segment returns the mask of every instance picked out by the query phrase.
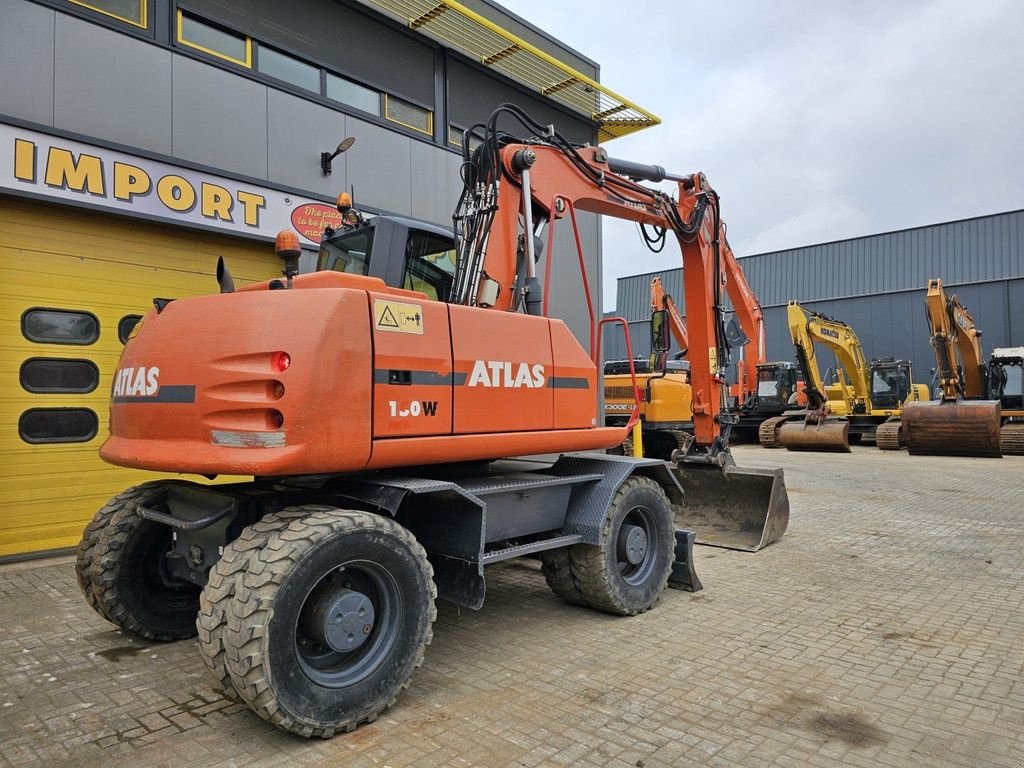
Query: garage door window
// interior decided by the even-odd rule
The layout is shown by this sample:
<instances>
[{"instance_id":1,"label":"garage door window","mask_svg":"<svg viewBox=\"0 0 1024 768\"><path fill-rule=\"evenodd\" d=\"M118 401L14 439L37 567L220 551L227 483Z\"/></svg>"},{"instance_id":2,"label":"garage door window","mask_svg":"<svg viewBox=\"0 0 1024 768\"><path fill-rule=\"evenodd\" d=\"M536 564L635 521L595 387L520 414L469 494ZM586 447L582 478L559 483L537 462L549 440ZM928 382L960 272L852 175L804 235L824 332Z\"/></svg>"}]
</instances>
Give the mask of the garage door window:
<instances>
[{"instance_id":1,"label":"garage door window","mask_svg":"<svg viewBox=\"0 0 1024 768\"><path fill-rule=\"evenodd\" d=\"M73 359L31 358L22 363L20 371L20 383L26 391L34 393L73 393L82 394L92 392L97 388L99 380L99 371L97 366L89 360Z\"/></svg>"},{"instance_id":2,"label":"garage door window","mask_svg":"<svg viewBox=\"0 0 1024 768\"><path fill-rule=\"evenodd\" d=\"M53 443L71 443L86 442L95 437L98 431L98 417L92 410L84 408L34 408L23 412L19 420L19 435L25 442L34 444Z\"/></svg>"},{"instance_id":3,"label":"garage door window","mask_svg":"<svg viewBox=\"0 0 1024 768\"><path fill-rule=\"evenodd\" d=\"M99 336L99 319L92 313L59 309L33 308L25 311L21 317L22 333L26 339L39 343L86 345L95 343Z\"/></svg>"}]
</instances>

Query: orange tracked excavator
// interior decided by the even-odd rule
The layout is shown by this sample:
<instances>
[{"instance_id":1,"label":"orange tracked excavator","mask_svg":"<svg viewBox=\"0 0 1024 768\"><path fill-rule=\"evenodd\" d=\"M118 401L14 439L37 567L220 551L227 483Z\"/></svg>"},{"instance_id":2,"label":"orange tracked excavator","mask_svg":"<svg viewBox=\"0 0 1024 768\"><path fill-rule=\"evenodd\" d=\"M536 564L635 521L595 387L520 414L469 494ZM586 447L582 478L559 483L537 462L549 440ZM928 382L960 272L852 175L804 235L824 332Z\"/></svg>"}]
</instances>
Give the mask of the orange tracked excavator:
<instances>
[{"instance_id":1,"label":"orange tracked excavator","mask_svg":"<svg viewBox=\"0 0 1024 768\"><path fill-rule=\"evenodd\" d=\"M199 634L199 649L219 685L277 727L305 736L330 736L376 718L405 688L431 637L435 595L475 609L485 600L485 565L537 552L551 589L568 602L626 616L651 609L669 581L696 589L690 525L712 540L720 521L749 520L746 547L753 550L781 536L789 519L782 470L737 469L729 453L724 374L728 359L722 301L719 198L702 174L671 175L657 166L614 160L600 147L576 146L510 104L501 106L483 127L484 142L463 160L464 190L455 215L456 250L451 272L408 248L405 263L375 270L367 242L333 253L333 270L298 275L299 246L294 235L280 238L284 277L216 295L155 303L124 347L112 394L110 434L100 454L114 464L161 471L252 475L251 482L209 486L157 480L125 491L99 511L82 538L77 565L80 586L94 609L129 633L163 641ZM690 338L694 439L671 463L584 452L618 445L630 427L598 426L597 361L602 325L593 318L585 347L549 312L553 230L558 221L574 230L583 295L591 302L576 220L577 209L616 216L672 232L681 249ZM520 142L497 129L500 116L520 121L532 139ZM547 226L549 257L540 281L535 240ZM676 199L637 180L677 182ZM394 286L419 286L425 274L439 278L432 292Z\"/></svg>"},{"instance_id":2,"label":"orange tracked excavator","mask_svg":"<svg viewBox=\"0 0 1024 768\"><path fill-rule=\"evenodd\" d=\"M936 362L936 369L941 389L941 398L938 402L908 404L903 411L902 419L909 453L989 457L1001 457L1001 404L999 399L988 399L988 376L981 344L981 331L976 327L970 314L955 295L947 295L940 279L930 279L926 291L925 306Z\"/></svg>"}]
</instances>

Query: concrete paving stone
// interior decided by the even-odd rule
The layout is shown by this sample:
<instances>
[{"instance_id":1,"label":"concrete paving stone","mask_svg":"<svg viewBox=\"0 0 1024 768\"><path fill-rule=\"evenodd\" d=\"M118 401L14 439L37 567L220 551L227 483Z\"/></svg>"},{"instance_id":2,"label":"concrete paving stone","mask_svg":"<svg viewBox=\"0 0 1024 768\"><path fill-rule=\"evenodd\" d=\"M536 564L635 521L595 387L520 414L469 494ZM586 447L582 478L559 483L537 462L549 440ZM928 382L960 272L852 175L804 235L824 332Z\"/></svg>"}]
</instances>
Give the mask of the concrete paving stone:
<instances>
[{"instance_id":1,"label":"concrete paving stone","mask_svg":"<svg viewBox=\"0 0 1024 768\"><path fill-rule=\"evenodd\" d=\"M513 561L488 570L488 603L477 613L440 603L434 641L405 696L377 722L330 741L299 739L280 733L216 690L191 640L167 645L139 641L113 629L89 609L78 592L71 558L0 566L0 612L6 623L0 642L0 766L136 768L271 768L275 766L605 766L613 768L696 766L1024 766L1024 573L1020 567L1024 528L1019 525L1024 456L992 460L906 456L858 446L851 455L808 455L739 447L738 464L785 467L792 506L791 527L784 538L756 555L699 546L694 558L706 591L696 594L669 590L653 611L628 620L563 604L547 590L535 560Z\"/></svg>"}]
</instances>

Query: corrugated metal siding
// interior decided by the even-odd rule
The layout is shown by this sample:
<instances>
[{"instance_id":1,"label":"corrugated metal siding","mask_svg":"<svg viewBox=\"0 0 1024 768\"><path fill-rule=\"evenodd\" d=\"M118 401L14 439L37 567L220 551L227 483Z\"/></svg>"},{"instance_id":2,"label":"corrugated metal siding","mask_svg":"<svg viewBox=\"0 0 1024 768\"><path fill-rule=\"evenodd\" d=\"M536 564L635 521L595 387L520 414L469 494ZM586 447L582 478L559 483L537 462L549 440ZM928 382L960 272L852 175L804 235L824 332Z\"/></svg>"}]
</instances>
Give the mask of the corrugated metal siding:
<instances>
[{"instance_id":1,"label":"corrugated metal siding","mask_svg":"<svg viewBox=\"0 0 1024 768\"><path fill-rule=\"evenodd\" d=\"M1024 277L1024 210L1009 212L852 239L754 255L742 259L741 264L752 288L764 307L779 306L792 299L808 302L855 296L865 296L921 289L930 277L940 276L946 284L960 285ZM659 274L678 304L682 305L681 269L627 277L618 280L618 312L629 320L639 320L649 315L648 294L650 278Z\"/></svg>"},{"instance_id":2,"label":"corrugated metal siding","mask_svg":"<svg viewBox=\"0 0 1024 768\"><path fill-rule=\"evenodd\" d=\"M930 277L941 276L945 283L962 285L1024 276L1024 210L788 250L755 255L742 259L741 263L752 289L765 307L785 304L788 300L813 301L842 297L872 295L921 288Z\"/></svg>"}]
</instances>

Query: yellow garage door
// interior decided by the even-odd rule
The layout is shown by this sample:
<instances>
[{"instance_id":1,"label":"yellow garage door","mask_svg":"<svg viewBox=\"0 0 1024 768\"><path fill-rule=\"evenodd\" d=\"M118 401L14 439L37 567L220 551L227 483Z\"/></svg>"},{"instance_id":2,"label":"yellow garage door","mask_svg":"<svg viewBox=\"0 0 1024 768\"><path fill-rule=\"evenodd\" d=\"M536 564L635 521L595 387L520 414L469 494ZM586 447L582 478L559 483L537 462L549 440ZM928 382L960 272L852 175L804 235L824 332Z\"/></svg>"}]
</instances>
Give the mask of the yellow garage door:
<instances>
[{"instance_id":1,"label":"yellow garage door","mask_svg":"<svg viewBox=\"0 0 1024 768\"><path fill-rule=\"evenodd\" d=\"M0 196L0 363L4 371L0 388L0 558L75 546L94 511L119 490L158 475L114 467L101 461L97 451L107 435L110 384L123 343L134 322L152 307L153 297L175 298L216 292L215 270L218 256L224 256L238 285L279 275L281 267L271 245L206 234Z\"/></svg>"}]
</instances>

